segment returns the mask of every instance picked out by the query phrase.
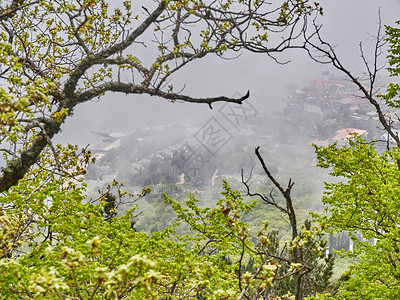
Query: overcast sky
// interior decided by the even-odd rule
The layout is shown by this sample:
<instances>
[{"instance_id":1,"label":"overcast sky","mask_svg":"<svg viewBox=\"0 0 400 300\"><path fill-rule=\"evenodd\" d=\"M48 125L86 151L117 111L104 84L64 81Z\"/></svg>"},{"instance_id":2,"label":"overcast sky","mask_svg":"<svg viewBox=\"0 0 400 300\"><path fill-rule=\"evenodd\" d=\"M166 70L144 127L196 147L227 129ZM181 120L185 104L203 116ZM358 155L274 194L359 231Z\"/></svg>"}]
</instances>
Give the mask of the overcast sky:
<instances>
[{"instance_id":1,"label":"overcast sky","mask_svg":"<svg viewBox=\"0 0 400 300\"><path fill-rule=\"evenodd\" d=\"M244 94L249 89L252 95L248 101L261 113L268 113L282 106L282 100L285 96L284 91L284 86L291 82L301 87L307 84L310 80L321 76L321 72L326 70L333 71L329 66L321 66L311 61L305 54L298 51L291 51L282 55L282 59L290 59L291 63L284 66L278 65L265 55L244 53L238 59L227 61L211 56L190 65L175 77L175 81L186 85L184 93L199 97L226 95L231 96L238 92ZM101 141L100 137L93 134L92 131L130 133L139 128L162 124L172 124L178 122L194 125L199 125L210 117L218 113L218 109L222 104L215 104L215 109L211 110L205 105L182 103L170 103L163 99L141 95L126 95L114 93L105 95L100 100L82 104L76 108L75 113L63 126L63 132L56 137L56 142L66 142L83 145L96 143ZM369 34L377 33L378 11L380 7L383 24L393 25L395 20L400 18L400 1L396 0L321 0L324 10L324 16L320 18L320 22L324 24L323 33L327 40L336 45L338 53L343 57L343 61L355 71L361 71L362 65L359 59L358 45L361 40L367 42L370 38Z\"/></svg>"}]
</instances>

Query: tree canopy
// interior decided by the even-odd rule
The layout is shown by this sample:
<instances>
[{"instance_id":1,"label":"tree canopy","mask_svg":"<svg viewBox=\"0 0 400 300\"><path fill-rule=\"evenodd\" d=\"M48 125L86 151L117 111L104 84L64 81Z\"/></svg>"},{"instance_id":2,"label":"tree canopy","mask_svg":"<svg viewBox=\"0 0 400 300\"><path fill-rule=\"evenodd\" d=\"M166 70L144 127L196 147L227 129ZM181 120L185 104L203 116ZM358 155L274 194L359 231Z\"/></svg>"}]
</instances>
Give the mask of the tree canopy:
<instances>
[{"instance_id":1,"label":"tree canopy","mask_svg":"<svg viewBox=\"0 0 400 300\"><path fill-rule=\"evenodd\" d=\"M360 78L353 75L348 68L344 66L332 47L325 42L320 46L312 46L323 53L326 62L332 63L334 67L345 73L350 80L359 87L362 97L368 100L375 109L379 120L387 139L382 141L377 140L370 142L354 134L346 146L340 146L336 143L326 147L315 147L320 167L331 169L330 174L340 180L325 184L325 195L322 200L326 205L326 215L319 215L317 218L332 231L348 232L355 245L353 253L348 251L347 255L357 257L359 262L353 265L343 276L337 299L396 299L400 293L399 253L399 204L398 200L400 168L399 151L400 143L396 128L398 121L386 114L387 107L398 109L399 86L396 82L400 73L399 28L386 25L385 36L381 33L381 24L379 24L378 32L375 37L374 58L372 64L368 63L363 48L360 43L361 56L366 66L367 83ZM378 93L380 87L376 85L378 73L382 68L383 62L379 60L386 44L388 44L387 69L394 82L388 84L386 93Z\"/></svg>"},{"instance_id":2,"label":"tree canopy","mask_svg":"<svg viewBox=\"0 0 400 300\"><path fill-rule=\"evenodd\" d=\"M374 60L369 64L361 44L361 57L366 66L367 84L342 63L333 46L324 40L319 25L309 26L322 11L318 4L300 0L282 1L276 4L258 0L218 1L156 1L143 5L127 1L111 4L104 0L67 0L31 1L11 0L0 3L0 74L3 85L0 89L1 141L5 164L0 177L0 270L3 274L0 295L8 299L156 299L271 299L326 299L332 297L339 299L396 299L400 293L399 217L400 139L395 129L396 121L385 115L385 105L399 109L400 88L396 81L400 73L400 28L387 26L384 37L380 23L373 51ZM304 48L315 61L331 65L344 74L359 88L360 93L375 109L382 128L388 135L383 152L377 150L378 141L369 142L356 135L344 146L315 147L320 168L329 168L338 181L326 184L323 202L327 205L326 214L313 214L320 227L309 221L299 228L291 196L292 180L285 189L269 171L256 148L256 154L268 178L281 194L283 202L278 202L272 194L252 193L247 180L243 180L248 192L284 214L291 229L291 240L280 243L275 232L264 223L255 233L243 219L254 208L255 202L246 203L240 194L224 182L222 196L214 208L201 208L193 195L183 204L164 194L164 200L176 211L177 219L166 230L149 234L135 230L136 200L147 195L151 190L147 188L136 194L126 193L122 183L114 181L95 199L86 199L85 184L78 179L91 159L90 153L75 146L53 145L51 140L78 105L111 92L157 96L172 102L179 101L208 104L223 101L240 104L249 97L233 98L222 96L203 98L185 94L181 87L172 84L172 76L191 62L212 54L222 57L243 50L271 56L289 48ZM337 291L328 284L332 266L331 257L324 254L324 231L347 231L356 245L354 251L346 253L359 259L341 278ZM388 71L395 80L381 93L375 83L381 68L380 57L388 45ZM176 229L185 223L190 234L178 236ZM118 205L128 202L131 208L118 216Z\"/></svg>"},{"instance_id":3,"label":"tree canopy","mask_svg":"<svg viewBox=\"0 0 400 300\"><path fill-rule=\"evenodd\" d=\"M77 105L111 92L157 96L172 101L211 104L220 100L241 104L249 95L236 99L223 96L200 98L185 94L171 83L172 76L188 64L209 54L221 56L245 49L270 55L285 49L303 47L303 43L295 44L306 29L307 17L319 11L319 5L305 1L284 1L273 5L263 1L218 1L206 4L195 1L155 1L142 6L125 0L112 9L107 1L78 0L74 1L9 1L1 3L0 42L1 76L5 86L0 89L2 150L5 162L0 179L1 202L0 217L0 270L5 274L0 294L8 299L31 298L103 299L184 298L190 297L216 299L288 294L286 289L274 289L273 282L277 280L290 285L292 276L310 268L306 263L278 256L279 244L274 234L261 229L257 236L251 237L246 224L241 219L255 204L245 204L239 193L225 184L223 197L214 209L200 209L195 198L186 201L186 209L166 196L166 201L172 205L179 217L178 222L162 232L148 234L136 232L134 225L134 206L120 217L115 214L120 203L142 197L150 191L146 188L139 195L132 195L122 190L122 184L116 182L92 201L85 199L85 185L78 180L90 159L90 153L73 146L53 145L51 140ZM321 257L321 248L317 241L322 236L317 228L306 227L303 234L296 234L297 244L291 248L300 248L313 257ZM192 236L174 236L174 228L184 221L196 233ZM269 41L275 35L281 38L274 44ZM146 47L151 49L142 54Z\"/></svg>"},{"instance_id":4,"label":"tree canopy","mask_svg":"<svg viewBox=\"0 0 400 300\"><path fill-rule=\"evenodd\" d=\"M15 1L2 1L1 7L0 42L1 77L6 86L0 89L1 107L1 133L2 151L7 157L7 166L2 168L0 179L0 191L6 191L20 180L37 160L43 150L60 130L65 119L73 114L74 108L80 104L101 96L108 92L119 92L127 94L144 94L160 97L172 102L177 101L211 104L220 100L239 104L250 95L235 99L224 96L200 98L184 94L182 86L172 86L171 77L192 62L203 58L209 54L221 56L228 52L236 52L243 49L270 54L289 48L301 47L301 43L295 44L305 29L308 16L319 9L319 5L303 1L285 1L273 4L258 0L236 1L215 1L208 4L196 1L155 1L144 6L126 1L111 4L107 1L78 0L74 1ZM276 34L281 38L276 42L269 42Z\"/></svg>"}]
</instances>

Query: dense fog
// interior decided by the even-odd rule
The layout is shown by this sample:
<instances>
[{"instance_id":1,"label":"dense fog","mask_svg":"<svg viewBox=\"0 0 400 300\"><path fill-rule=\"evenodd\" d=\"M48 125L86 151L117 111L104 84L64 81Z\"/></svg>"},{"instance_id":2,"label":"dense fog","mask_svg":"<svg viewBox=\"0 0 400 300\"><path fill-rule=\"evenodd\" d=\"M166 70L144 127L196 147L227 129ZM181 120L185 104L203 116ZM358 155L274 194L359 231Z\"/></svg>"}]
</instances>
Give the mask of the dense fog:
<instances>
[{"instance_id":1,"label":"dense fog","mask_svg":"<svg viewBox=\"0 0 400 300\"><path fill-rule=\"evenodd\" d=\"M265 55L259 55L242 52L238 58L233 60L224 60L215 56L209 56L200 61L195 62L175 75L174 80L178 87L185 87L184 93L200 97L225 95L230 97L236 93L244 94L250 89L251 95L248 100L257 110L260 114L272 112L283 107L283 100L287 97L284 87L291 82L298 86L303 86L313 79L321 76L321 72L330 70L331 66L315 64L302 50L291 50L275 56L281 61L291 61L285 65L280 65ZM224 104L217 103L214 110L210 110L207 105L193 105L185 103L169 103L165 100L143 95L126 95L115 93L108 93L97 101L81 104L76 110L74 116L68 119L63 129L63 133L57 137L57 141L75 143L82 145L91 144L101 141L92 131L130 133L139 128L148 128L156 125L180 123L198 125L205 121L212 116L218 115L217 109ZM399 2L394 0L378 1L369 0L347 1L321 1L324 8L324 15L319 18L319 22L323 24L323 34L326 40L337 46L337 51L356 73L363 72L363 65L359 53L359 42L363 41L367 47L372 35L376 33L379 13L380 12L383 24L393 24L399 12ZM280 128L268 128L270 132ZM237 54L228 54L227 57L233 57Z\"/></svg>"},{"instance_id":2,"label":"dense fog","mask_svg":"<svg viewBox=\"0 0 400 300\"><path fill-rule=\"evenodd\" d=\"M226 59L210 56L191 64L176 74L173 81L178 88L183 88L184 93L195 97L226 96L241 96L250 90L250 97L243 106L224 103L215 103L212 110L206 105L182 103L171 103L163 99L142 95L128 95L109 93L97 100L82 104L76 108L74 115L67 120L62 133L55 137L57 142L78 144L83 147L89 145L92 152L101 157L96 164L90 166L88 174L89 190L95 190L115 178L135 187L192 181L190 186L195 189L204 186L210 186L224 178L239 183L241 169L248 175L255 165L254 174L261 173L254 154L254 148L259 146L267 162L278 178L284 180L291 177L300 182L298 189L301 196L312 194L316 206L320 206L320 198L324 173L315 167L316 162L312 143L323 146L331 142L344 140L339 135L345 136L354 130L370 139L381 137L372 107L367 104L347 100L349 94L357 95L357 89L341 74L329 65L319 64L310 59L304 49L286 51L274 56L282 65L265 55L243 52L239 55L227 52ZM318 22L323 25L321 32L324 39L334 45L343 62L353 73L362 78L365 71L358 47L362 41L367 58L373 58L373 36L377 31L380 17L383 25L393 24L400 6L398 1L360 1L322 1L324 15L319 17ZM388 82L387 74L382 70L379 83L383 86ZM220 131L216 138L211 131ZM193 167L197 157L197 167Z\"/></svg>"}]
</instances>

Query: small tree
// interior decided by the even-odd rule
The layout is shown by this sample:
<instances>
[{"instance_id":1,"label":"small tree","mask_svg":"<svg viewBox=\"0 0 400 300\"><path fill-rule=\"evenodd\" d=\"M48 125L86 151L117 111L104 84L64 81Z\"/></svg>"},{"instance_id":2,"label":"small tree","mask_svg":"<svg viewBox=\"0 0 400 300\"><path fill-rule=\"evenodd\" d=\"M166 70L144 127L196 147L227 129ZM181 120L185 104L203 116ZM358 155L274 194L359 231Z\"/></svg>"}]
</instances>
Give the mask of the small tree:
<instances>
[{"instance_id":1,"label":"small tree","mask_svg":"<svg viewBox=\"0 0 400 300\"><path fill-rule=\"evenodd\" d=\"M258 197L267 205L274 207L288 219L290 225L291 237L290 243L284 245L283 249L280 249L279 242L275 245L272 254L272 259L280 263L275 276L276 286L271 294L273 297L285 295L288 291L293 291L295 300L314 295L320 292L325 292L333 288L329 281L333 273L332 271L334 260L331 254L326 255L324 250L327 244L327 240L323 238L323 228L313 225L311 221L306 220L300 231L298 227L296 212L291 194L294 182L290 179L285 189L271 173L264 161L259 151L259 147L254 151L265 173L274 186L279 192L284 201L278 199L273 195L272 191L268 194L253 193L250 189L250 178L246 180L242 173L242 181L246 187L248 195Z\"/></svg>"},{"instance_id":2,"label":"small tree","mask_svg":"<svg viewBox=\"0 0 400 300\"><path fill-rule=\"evenodd\" d=\"M355 245L353 252L347 252L351 256L356 255L360 261L347 272L343 278L342 290L338 298L343 299L367 298L394 299L400 294L398 263L400 259L399 250L399 209L396 196L399 192L399 172L396 162L400 159L398 147L379 155L373 144L368 143L363 139L357 137L349 142L349 146L339 147L335 144L325 148L316 148L320 167L333 168L330 174L345 179L335 183L327 183L323 202L328 205L327 210L328 216L320 217L320 222L333 230L342 231L348 231ZM360 232L363 239L357 238ZM375 240L376 244L368 241Z\"/></svg>"},{"instance_id":3,"label":"small tree","mask_svg":"<svg viewBox=\"0 0 400 300\"><path fill-rule=\"evenodd\" d=\"M400 139L395 129L400 119L385 115L385 107L400 108L398 99L400 90L398 83L389 83L386 93L380 93L376 84L378 72L384 67L380 60L384 51L384 46L388 44L387 69L392 77L398 78L400 71L400 28L386 26L386 38L383 35L380 21L371 63L367 60L363 46L360 42L360 53L366 67L366 80L364 81L354 75L342 62L332 46L323 40L318 29L308 41L312 58L318 62L331 64L338 70L344 73L359 89L362 98L367 99L374 108L387 139L383 141L368 142L359 136L353 135L348 145L341 147L335 143L327 147L315 147L320 167L331 169L331 175L341 179L335 183L326 183L326 189L323 201L327 205L326 216L316 216L320 221L333 231L348 231L355 245L355 251L346 253L351 256L357 256L359 262L350 268L342 278L342 285L337 296L338 299L396 299L400 293L400 276L399 269L400 257L399 207L398 202L400 167L400 159L399 155ZM378 151L376 145L383 142L386 149ZM361 233L362 239L356 238Z\"/></svg>"}]
</instances>

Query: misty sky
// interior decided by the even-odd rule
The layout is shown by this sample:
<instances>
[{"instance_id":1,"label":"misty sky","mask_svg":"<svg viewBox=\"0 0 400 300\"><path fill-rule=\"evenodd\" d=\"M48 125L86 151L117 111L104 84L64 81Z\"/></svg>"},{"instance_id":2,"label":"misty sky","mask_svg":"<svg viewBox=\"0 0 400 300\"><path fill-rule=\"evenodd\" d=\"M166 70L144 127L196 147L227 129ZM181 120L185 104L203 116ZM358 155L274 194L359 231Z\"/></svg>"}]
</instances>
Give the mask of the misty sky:
<instances>
[{"instance_id":1,"label":"misty sky","mask_svg":"<svg viewBox=\"0 0 400 300\"><path fill-rule=\"evenodd\" d=\"M313 62L300 50L286 52L279 57L283 60L291 59L291 63L283 66L277 64L265 55L244 53L238 59L226 61L214 56L210 56L191 64L175 76L175 82L186 86L184 93L199 97L218 96L231 96L238 92L243 94L250 89L251 95L249 100L259 113L268 113L282 107L282 100L285 96L284 86L291 82L302 88L313 78L320 77L322 71L332 71L332 67L319 65ZM219 107L224 104L215 103L213 111L206 105L183 103L170 103L163 99L144 95L126 95L114 93L110 93L97 100L82 104L76 108L73 117L69 118L63 126L63 132L56 137L56 142L78 143L82 146L100 142L102 137L94 135L93 131L130 133L139 128L163 124L171 124L179 122L192 125L199 125L213 115L217 116ZM363 71L358 50L358 42L372 40L369 35L377 32L378 12L381 8L382 23L392 25L400 15L400 0L323 0L319 2L324 6L324 15L319 20L324 24L323 32L325 39L337 46L337 50L347 65L356 72ZM267 130L280 130L268 128Z\"/></svg>"}]
</instances>

